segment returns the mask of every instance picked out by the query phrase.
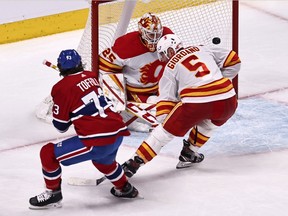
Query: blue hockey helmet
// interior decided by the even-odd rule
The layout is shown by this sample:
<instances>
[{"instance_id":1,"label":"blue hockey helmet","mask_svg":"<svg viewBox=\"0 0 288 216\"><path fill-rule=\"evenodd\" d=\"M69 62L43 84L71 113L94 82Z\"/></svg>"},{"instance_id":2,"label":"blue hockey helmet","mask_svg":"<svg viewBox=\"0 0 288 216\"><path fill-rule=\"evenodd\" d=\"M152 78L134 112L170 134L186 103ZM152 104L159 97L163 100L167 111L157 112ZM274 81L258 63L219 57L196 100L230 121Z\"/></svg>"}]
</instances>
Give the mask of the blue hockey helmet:
<instances>
[{"instance_id":1,"label":"blue hockey helmet","mask_svg":"<svg viewBox=\"0 0 288 216\"><path fill-rule=\"evenodd\" d=\"M69 50L65 50L61 51L57 60L57 66L58 66L60 70L68 70L79 67L81 64L82 66L81 57L76 50L72 49L67 49Z\"/></svg>"}]
</instances>

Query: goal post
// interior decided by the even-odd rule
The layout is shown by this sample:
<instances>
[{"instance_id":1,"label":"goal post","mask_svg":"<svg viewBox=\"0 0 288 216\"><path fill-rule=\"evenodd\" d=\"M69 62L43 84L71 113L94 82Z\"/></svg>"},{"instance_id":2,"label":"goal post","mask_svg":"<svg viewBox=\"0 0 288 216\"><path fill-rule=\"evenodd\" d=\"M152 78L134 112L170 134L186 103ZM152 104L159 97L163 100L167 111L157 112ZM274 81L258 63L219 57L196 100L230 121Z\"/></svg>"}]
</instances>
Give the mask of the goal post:
<instances>
[{"instance_id":1,"label":"goal post","mask_svg":"<svg viewBox=\"0 0 288 216\"><path fill-rule=\"evenodd\" d=\"M232 37L232 49L239 54L239 1L237 0L233 0L235 1L232 1ZM239 84L238 81L238 74L233 80L233 85L235 89L237 96L239 96L238 91Z\"/></svg>"},{"instance_id":2,"label":"goal post","mask_svg":"<svg viewBox=\"0 0 288 216\"><path fill-rule=\"evenodd\" d=\"M150 12L154 13L160 17L163 26L167 26L182 39L184 45L193 45L221 46L238 52L239 41L238 40L238 28L239 4L238 0L106 0L90 0L90 11L86 26L77 50L81 55L86 68L97 73L98 69L98 56L101 51L112 45L114 40L118 37L128 32L134 31L138 31L138 22L144 13ZM232 81L237 93L238 91L238 78L237 77ZM213 38L220 38L220 43L214 43L218 41Z\"/></svg>"}]
</instances>

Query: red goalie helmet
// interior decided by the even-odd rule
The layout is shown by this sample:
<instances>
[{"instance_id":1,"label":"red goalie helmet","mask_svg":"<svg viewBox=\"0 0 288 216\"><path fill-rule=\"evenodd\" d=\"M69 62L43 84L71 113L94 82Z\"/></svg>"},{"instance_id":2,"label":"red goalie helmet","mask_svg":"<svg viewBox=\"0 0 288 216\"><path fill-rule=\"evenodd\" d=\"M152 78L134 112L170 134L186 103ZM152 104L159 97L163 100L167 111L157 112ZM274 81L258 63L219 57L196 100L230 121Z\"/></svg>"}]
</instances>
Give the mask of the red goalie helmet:
<instances>
[{"instance_id":1,"label":"red goalie helmet","mask_svg":"<svg viewBox=\"0 0 288 216\"><path fill-rule=\"evenodd\" d=\"M156 50L156 46L163 33L163 28L160 20L159 17L151 13L148 13L144 14L138 23L138 26L139 32L143 41L148 49L152 52L153 52Z\"/></svg>"}]
</instances>

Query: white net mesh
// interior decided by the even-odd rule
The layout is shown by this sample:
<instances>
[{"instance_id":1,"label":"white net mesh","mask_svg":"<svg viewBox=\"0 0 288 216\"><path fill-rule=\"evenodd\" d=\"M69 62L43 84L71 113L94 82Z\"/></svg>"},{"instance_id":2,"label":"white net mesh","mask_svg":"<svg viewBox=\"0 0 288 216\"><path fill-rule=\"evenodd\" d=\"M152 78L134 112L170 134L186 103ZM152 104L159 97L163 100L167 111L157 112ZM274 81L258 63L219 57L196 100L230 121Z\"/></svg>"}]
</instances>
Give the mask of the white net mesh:
<instances>
[{"instance_id":1,"label":"white net mesh","mask_svg":"<svg viewBox=\"0 0 288 216\"><path fill-rule=\"evenodd\" d=\"M129 24L126 32L123 23L119 22L121 13L127 14L127 11L123 10L125 1L122 0L109 3L100 4L99 11L99 26L96 24L91 24L91 20L88 16L86 27L79 45L78 50L82 57L87 69L91 69L91 29L99 27L99 52L110 46L113 42L117 26L119 27L122 33L133 31L138 31L137 23L142 15L145 13L150 12L157 14L160 18L163 25L168 27L183 40L184 45L197 45L201 44L208 45L214 45L212 42L213 38L217 37L221 39L221 43L217 45L232 49L232 0L193 0L141 0L137 0L137 3L133 11L132 16L129 20ZM97 56L93 56L93 58L98 58Z\"/></svg>"}]
</instances>

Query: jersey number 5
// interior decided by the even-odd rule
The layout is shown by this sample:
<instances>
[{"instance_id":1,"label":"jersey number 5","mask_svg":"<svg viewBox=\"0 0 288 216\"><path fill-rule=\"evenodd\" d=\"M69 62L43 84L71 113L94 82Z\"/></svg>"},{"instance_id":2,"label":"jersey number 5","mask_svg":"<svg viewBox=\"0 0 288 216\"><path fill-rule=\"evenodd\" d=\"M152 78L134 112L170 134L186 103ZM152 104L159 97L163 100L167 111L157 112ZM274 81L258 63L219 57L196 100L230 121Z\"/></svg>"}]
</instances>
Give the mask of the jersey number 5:
<instances>
[{"instance_id":1,"label":"jersey number 5","mask_svg":"<svg viewBox=\"0 0 288 216\"><path fill-rule=\"evenodd\" d=\"M182 63L188 70L192 72L196 72L195 75L195 77L199 78L209 74L210 72L206 65L202 62L191 63L193 62L191 61L195 61L199 59L198 58L196 55L192 55L183 61L182 62Z\"/></svg>"}]
</instances>

